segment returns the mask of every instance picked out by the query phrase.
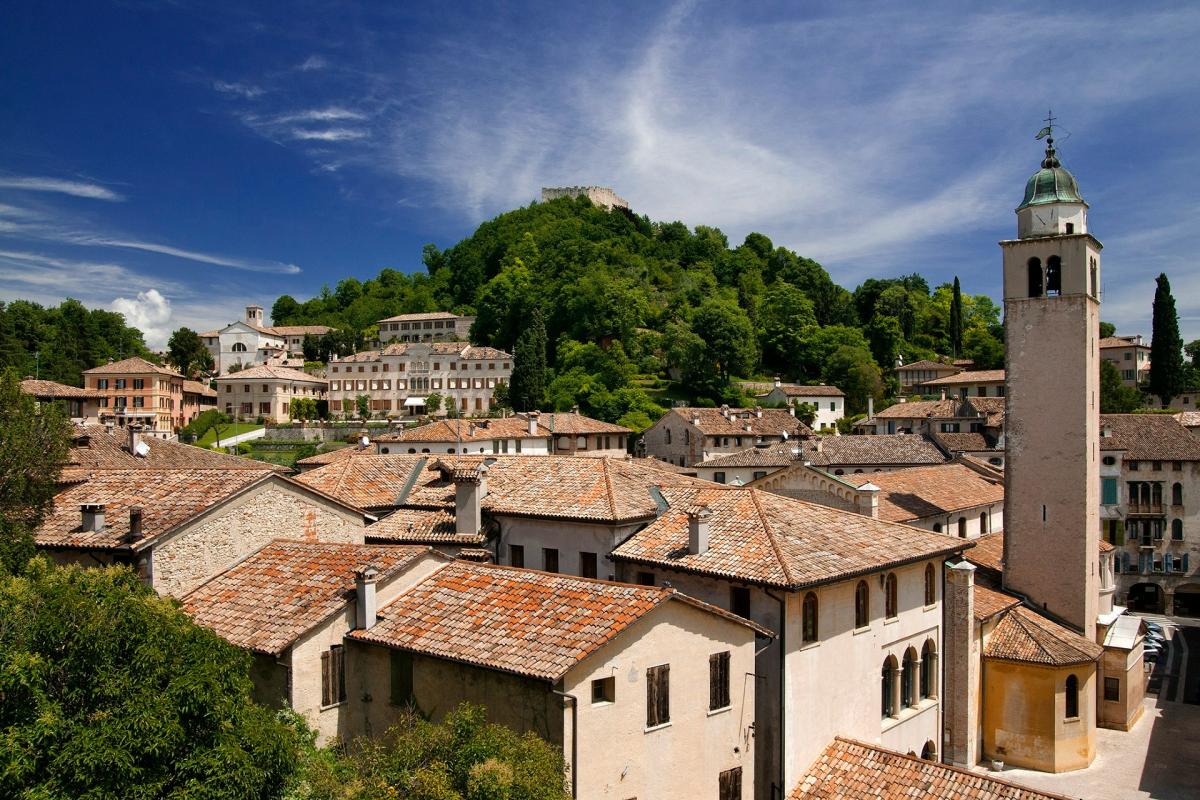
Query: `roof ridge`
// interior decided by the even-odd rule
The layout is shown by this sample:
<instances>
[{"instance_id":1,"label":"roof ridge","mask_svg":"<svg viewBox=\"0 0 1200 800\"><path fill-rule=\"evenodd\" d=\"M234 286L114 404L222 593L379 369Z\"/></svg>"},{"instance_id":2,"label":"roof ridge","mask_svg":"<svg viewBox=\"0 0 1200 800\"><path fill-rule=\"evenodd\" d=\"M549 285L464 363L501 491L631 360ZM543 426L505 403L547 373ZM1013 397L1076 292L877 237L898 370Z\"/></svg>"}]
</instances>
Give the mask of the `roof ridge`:
<instances>
[{"instance_id":1,"label":"roof ridge","mask_svg":"<svg viewBox=\"0 0 1200 800\"><path fill-rule=\"evenodd\" d=\"M796 584L796 580L789 570L775 537L774 529L767 517L759 499L757 489L749 489L752 501L763 525L769 542L786 580L789 586Z\"/></svg>"},{"instance_id":2,"label":"roof ridge","mask_svg":"<svg viewBox=\"0 0 1200 800\"><path fill-rule=\"evenodd\" d=\"M611 458L606 456L601 459L604 463L603 472L606 490L610 509L613 519L619 519L617 512L615 497L613 491L611 479L609 472L611 468Z\"/></svg>"}]
</instances>

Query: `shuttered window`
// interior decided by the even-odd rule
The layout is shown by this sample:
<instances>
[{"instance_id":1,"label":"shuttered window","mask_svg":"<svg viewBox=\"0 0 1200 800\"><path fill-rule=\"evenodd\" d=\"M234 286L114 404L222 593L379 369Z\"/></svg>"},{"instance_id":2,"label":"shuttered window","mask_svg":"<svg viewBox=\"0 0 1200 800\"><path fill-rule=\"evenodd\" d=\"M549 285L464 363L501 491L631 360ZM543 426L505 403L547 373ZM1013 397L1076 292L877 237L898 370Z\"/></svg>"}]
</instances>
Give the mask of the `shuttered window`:
<instances>
[{"instance_id":1,"label":"shuttered window","mask_svg":"<svg viewBox=\"0 0 1200 800\"><path fill-rule=\"evenodd\" d=\"M709 710L716 710L728 707L730 703L730 651L726 651L710 655L709 661L710 673Z\"/></svg>"},{"instance_id":2,"label":"shuttered window","mask_svg":"<svg viewBox=\"0 0 1200 800\"><path fill-rule=\"evenodd\" d=\"M1102 483L1102 499L1101 501L1103 505L1117 505L1119 501L1117 492L1118 484L1116 478L1106 477L1101 479Z\"/></svg>"},{"instance_id":3,"label":"shuttered window","mask_svg":"<svg viewBox=\"0 0 1200 800\"><path fill-rule=\"evenodd\" d=\"M742 796L742 770L740 766L721 772L719 776L719 800L741 800Z\"/></svg>"},{"instance_id":4,"label":"shuttered window","mask_svg":"<svg viewBox=\"0 0 1200 800\"><path fill-rule=\"evenodd\" d=\"M406 652L392 650L390 656L390 701L393 705L406 706L413 704L413 664L412 655Z\"/></svg>"},{"instance_id":5,"label":"shuttered window","mask_svg":"<svg viewBox=\"0 0 1200 800\"><path fill-rule=\"evenodd\" d=\"M334 645L322 654L322 706L330 706L342 702L346 699L344 675L344 649L342 645Z\"/></svg>"},{"instance_id":6,"label":"shuttered window","mask_svg":"<svg viewBox=\"0 0 1200 800\"><path fill-rule=\"evenodd\" d=\"M647 670L647 727L651 728L668 723L670 719L669 690L669 664L652 667Z\"/></svg>"}]
</instances>

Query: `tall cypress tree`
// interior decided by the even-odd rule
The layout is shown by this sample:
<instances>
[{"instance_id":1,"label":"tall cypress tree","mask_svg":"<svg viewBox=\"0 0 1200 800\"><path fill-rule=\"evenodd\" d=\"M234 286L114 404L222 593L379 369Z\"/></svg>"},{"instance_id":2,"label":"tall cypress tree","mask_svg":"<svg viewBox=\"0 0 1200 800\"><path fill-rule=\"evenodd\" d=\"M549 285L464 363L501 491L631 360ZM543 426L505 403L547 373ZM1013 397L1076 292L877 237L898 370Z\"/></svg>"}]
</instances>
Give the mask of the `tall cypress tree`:
<instances>
[{"instance_id":1,"label":"tall cypress tree","mask_svg":"<svg viewBox=\"0 0 1200 800\"><path fill-rule=\"evenodd\" d=\"M959 278L955 276L953 286L949 320L949 333L952 356L958 357L962 353L963 339L963 323L961 290Z\"/></svg>"},{"instance_id":2,"label":"tall cypress tree","mask_svg":"<svg viewBox=\"0 0 1200 800\"><path fill-rule=\"evenodd\" d=\"M1182 349L1183 343L1179 330L1176 306L1167 276L1163 273L1157 279L1157 286L1153 303L1152 321L1151 364L1149 379L1149 389L1152 394L1158 396L1164 409L1184 388L1185 379Z\"/></svg>"},{"instance_id":3,"label":"tall cypress tree","mask_svg":"<svg viewBox=\"0 0 1200 800\"><path fill-rule=\"evenodd\" d=\"M530 411L538 409L545 395L546 387L546 355L547 335L543 316L541 310L535 307L530 316L529 324L518 336L514 350L514 362L509 388L510 400L514 409L518 411Z\"/></svg>"}]
</instances>

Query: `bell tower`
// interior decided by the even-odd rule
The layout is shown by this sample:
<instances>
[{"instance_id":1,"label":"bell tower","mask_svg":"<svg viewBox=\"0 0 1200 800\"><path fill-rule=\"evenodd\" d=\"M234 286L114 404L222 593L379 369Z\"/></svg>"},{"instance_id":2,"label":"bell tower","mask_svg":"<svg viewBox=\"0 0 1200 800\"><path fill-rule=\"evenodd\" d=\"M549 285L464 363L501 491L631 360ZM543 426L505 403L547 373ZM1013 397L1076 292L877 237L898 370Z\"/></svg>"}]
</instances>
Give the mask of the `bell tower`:
<instances>
[{"instance_id":1,"label":"bell tower","mask_svg":"<svg viewBox=\"0 0 1200 800\"><path fill-rule=\"evenodd\" d=\"M1016 209L1018 238L999 242L1003 253L1003 286L1006 341L1005 495L1004 506L1004 585L1094 640L1099 599L1099 451L1099 272L1101 243L1087 231L1087 206L1072 175L1061 164L1054 149L1053 117L1037 138L1047 138L1042 167L1028 180L1022 204Z\"/></svg>"}]
</instances>

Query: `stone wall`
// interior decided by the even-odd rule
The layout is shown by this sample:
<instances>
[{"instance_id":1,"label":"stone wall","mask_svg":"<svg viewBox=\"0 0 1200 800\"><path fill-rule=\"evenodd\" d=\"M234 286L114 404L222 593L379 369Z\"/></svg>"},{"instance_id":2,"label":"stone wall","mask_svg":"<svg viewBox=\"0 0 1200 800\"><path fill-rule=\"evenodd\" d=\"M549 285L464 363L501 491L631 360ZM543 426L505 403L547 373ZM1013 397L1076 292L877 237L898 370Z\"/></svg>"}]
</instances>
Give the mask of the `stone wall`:
<instances>
[{"instance_id":1,"label":"stone wall","mask_svg":"<svg viewBox=\"0 0 1200 800\"><path fill-rule=\"evenodd\" d=\"M629 205L627 201L616 195L610 187L590 186L573 186L571 187L543 187L541 195L542 202L546 202L563 197L573 197L586 196L594 205L611 210L615 207L628 209Z\"/></svg>"}]
</instances>

